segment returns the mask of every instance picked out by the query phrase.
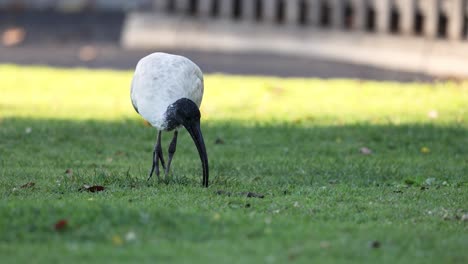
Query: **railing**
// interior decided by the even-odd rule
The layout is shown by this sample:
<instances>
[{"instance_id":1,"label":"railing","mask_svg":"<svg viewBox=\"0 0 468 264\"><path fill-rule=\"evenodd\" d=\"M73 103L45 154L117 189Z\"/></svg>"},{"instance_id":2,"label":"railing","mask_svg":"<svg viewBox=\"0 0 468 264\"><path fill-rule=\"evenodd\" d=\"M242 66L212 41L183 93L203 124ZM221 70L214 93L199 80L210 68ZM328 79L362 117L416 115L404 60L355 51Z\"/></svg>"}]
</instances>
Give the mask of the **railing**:
<instances>
[{"instance_id":1,"label":"railing","mask_svg":"<svg viewBox=\"0 0 468 264\"><path fill-rule=\"evenodd\" d=\"M468 0L35 0L0 0L0 8L20 4L26 7L70 9L82 8L132 10L152 10L172 15L185 15L200 18L226 19L236 21L305 27L318 27L333 30L364 31L369 32L408 35L418 35L430 38L438 38L456 40L465 40L468 36Z\"/></svg>"},{"instance_id":2,"label":"railing","mask_svg":"<svg viewBox=\"0 0 468 264\"><path fill-rule=\"evenodd\" d=\"M458 40L467 38L468 10L468 0L463 0L153 0L154 10L174 14L184 14L196 17L209 17L223 19L230 19L234 21L248 21L260 23L284 24L307 27L318 27L336 30L350 30L409 35L423 35L430 38L438 37Z\"/></svg>"}]
</instances>

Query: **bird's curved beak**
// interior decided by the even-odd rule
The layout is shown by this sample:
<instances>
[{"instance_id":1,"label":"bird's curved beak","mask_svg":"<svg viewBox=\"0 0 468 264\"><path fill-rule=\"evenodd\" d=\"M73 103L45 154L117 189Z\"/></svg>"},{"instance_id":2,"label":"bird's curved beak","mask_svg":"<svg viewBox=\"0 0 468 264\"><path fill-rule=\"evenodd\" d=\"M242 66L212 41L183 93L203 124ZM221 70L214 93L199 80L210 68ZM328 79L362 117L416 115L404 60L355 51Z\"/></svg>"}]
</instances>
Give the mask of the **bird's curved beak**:
<instances>
[{"instance_id":1,"label":"bird's curved beak","mask_svg":"<svg viewBox=\"0 0 468 264\"><path fill-rule=\"evenodd\" d=\"M202 163L203 173L203 179L202 184L204 187L208 187L209 174L208 159L205 145L203 137L201 131L200 126L200 122L198 121L191 124L184 125L184 126L187 130L191 136L196 146L199 153L200 159Z\"/></svg>"}]
</instances>

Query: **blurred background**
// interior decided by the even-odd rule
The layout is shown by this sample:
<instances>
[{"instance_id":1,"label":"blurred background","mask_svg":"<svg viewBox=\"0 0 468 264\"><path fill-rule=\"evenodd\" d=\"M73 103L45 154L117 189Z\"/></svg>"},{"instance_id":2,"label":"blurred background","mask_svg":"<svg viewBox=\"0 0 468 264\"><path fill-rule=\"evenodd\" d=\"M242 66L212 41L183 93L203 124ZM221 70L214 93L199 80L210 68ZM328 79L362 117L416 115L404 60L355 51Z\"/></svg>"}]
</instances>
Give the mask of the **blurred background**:
<instances>
[{"instance_id":1,"label":"blurred background","mask_svg":"<svg viewBox=\"0 0 468 264\"><path fill-rule=\"evenodd\" d=\"M133 69L139 59L150 52L163 51L182 54L197 62L205 72L218 72L238 74L264 75L409 81L428 81L436 79L468 78L468 0L132 0L0 0L0 63L70 67Z\"/></svg>"}]
</instances>

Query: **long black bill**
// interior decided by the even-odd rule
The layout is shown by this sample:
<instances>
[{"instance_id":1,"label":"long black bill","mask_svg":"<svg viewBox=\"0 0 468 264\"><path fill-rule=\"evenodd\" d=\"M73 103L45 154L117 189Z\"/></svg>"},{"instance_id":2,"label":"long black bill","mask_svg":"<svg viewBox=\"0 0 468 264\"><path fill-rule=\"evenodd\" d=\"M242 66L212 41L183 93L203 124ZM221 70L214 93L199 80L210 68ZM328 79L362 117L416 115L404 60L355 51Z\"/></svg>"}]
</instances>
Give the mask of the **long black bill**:
<instances>
[{"instance_id":1,"label":"long black bill","mask_svg":"<svg viewBox=\"0 0 468 264\"><path fill-rule=\"evenodd\" d=\"M198 150L201 162L202 162L203 174L203 179L202 184L204 187L208 187L209 174L208 159L205 145L203 137L201 131L199 122L195 122L195 123L189 125L185 125L185 127L190 134Z\"/></svg>"}]
</instances>

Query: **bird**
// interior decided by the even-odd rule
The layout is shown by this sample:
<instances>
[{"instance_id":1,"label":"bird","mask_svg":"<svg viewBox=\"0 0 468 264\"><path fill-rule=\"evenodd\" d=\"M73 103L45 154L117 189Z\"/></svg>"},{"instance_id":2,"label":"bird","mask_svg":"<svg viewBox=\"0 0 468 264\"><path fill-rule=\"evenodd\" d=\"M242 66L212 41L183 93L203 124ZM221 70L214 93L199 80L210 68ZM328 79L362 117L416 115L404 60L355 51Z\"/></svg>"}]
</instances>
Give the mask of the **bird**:
<instances>
[{"instance_id":1,"label":"bird","mask_svg":"<svg viewBox=\"0 0 468 264\"><path fill-rule=\"evenodd\" d=\"M176 150L178 131L182 126L188 131L197 149L201 161L203 177L202 182L202 187L208 187L209 175L208 157L200 125L201 114L199 109L202 101L204 90L203 74L200 68L188 58L178 55L159 52L155 52L144 57L138 61L131 83L130 95L132 105L137 113L157 130L156 142L154 148L152 166L148 177L148 181L152 176L154 171L160 181L159 160L165 172L165 179L167 180L172 160ZM162 131L174 131L172 140L168 148L168 160L165 166L161 143Z\"/></svg>"}]
</instances>

